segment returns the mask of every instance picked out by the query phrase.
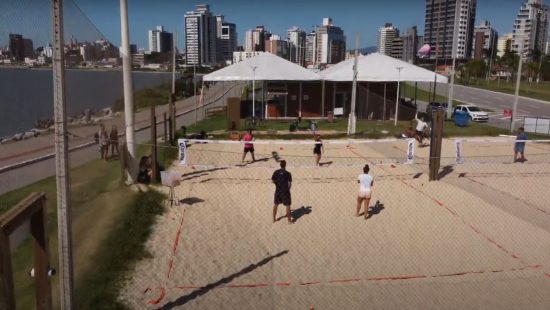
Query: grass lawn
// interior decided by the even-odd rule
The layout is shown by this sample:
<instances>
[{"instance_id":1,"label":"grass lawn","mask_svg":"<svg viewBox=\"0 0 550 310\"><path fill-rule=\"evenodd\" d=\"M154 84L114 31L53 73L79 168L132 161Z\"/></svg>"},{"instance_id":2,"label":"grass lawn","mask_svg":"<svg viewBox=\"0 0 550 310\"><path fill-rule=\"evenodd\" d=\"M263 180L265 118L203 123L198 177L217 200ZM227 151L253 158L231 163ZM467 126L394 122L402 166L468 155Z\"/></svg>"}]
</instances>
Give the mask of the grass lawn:
<instances>
[{"instance_id":1,"label":"grass lawn","mask_svg":"<svg viewBox=\"0 0 550 310\"><path fill-rule=\"evenodd\" d=\"M522 96L541 100L550 101L550 82L543 82L538 84L534 82L530 83L526 81L521 81L519 95ZM469 86L474 87L495 91L511 94L515 94L515 81L505 82L507 81L491 81L480 80L472 82Z\"/></svg>"},{"instance_id":2,"label":"grass lawn","mask_svg":"<svg viewBox=\"0 0 550 310\"><path fill-rule=\"evenodd\" d=\"M75 300L78 309L118 308L123 307L116 302L118 289L126 271L133 266L133 262L147 255L143 247L155 218L163 210L162 195L154 191L138 193L121 184L121 171L119 161L104 162L97 160L71 170L71 188L73 231L73 249L75 284ZM56 211L56 192L55 177L50 177L25 187L0 196L0 214L12 207L32 192L45 192L47 197L49 232L50 258L52 266L58 266ZM27 239L12 254L17 307L21 309L34 309L34 284L27 274L32 267L31 242ZM52 290L55 308L59 308L59 290L58 277L53 277ZM164 152L159 148L159 162L170 162L173 151ZM142 148L136 152L143 155L146 151Z\"/></svg>"},{"instance_id":3,"label":"grass lawn","mask_svg":"<svg viewBox=\"0 0 550 310\"><path fill-rule=\"evenodd\" d=\"M410 126L414 126L414 122L406 121L399 121L396 127L393 121L376 121L358 120L355 138L369 138L371 139L393 137L402 133ZM261 123L257 130L256 135L262 138L277 139L307 139L312 138L312 131L300 131L293 133L289 133L289 126L294 122L290 120L269 120ZM508 130L492 127L487 124L471 122L468 127L461 127L455 126L453 122L445 122L444 133L444 137L467 136L497 136L500 134L509 134ZM223 115L216 115L198 123L196 127L189 127L188 133L199 132L203 130L210 134L216 139L228 139L228 133L225 131L226 127L226 117ZM325 131L333 131L332 134L323 133L324 139L339 138L348 138L347 131L347 119L341 118L331 123L325 120L318 121L318 130ZM241 124L241 131L245 130L244 122L242 119ZM307 121L303 121L302 125L307 126Z\"/></svg>"}]
</instances>

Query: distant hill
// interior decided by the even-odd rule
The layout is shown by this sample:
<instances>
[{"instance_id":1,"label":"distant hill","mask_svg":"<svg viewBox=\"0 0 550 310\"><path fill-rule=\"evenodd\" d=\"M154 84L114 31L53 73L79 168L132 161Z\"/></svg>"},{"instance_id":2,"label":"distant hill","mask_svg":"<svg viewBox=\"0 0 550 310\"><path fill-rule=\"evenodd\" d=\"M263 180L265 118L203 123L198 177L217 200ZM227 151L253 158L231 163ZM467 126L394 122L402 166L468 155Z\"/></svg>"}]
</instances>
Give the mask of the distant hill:
<instances>
[{"instance_id":1,"label":"distant hill","mask_svg":"<svg viewBox=\"0 0 550 310\"><path fill-rule=\"evenodd\" d=\"M359 49L359 53L363 54L363 55L372 53L377 51L377 47L375 46L369 46L371 47L367 47L361 48ZM349 52L353 52L354 50L353 48L352 50L348 50Z\"/></svg>"}]
</instances>

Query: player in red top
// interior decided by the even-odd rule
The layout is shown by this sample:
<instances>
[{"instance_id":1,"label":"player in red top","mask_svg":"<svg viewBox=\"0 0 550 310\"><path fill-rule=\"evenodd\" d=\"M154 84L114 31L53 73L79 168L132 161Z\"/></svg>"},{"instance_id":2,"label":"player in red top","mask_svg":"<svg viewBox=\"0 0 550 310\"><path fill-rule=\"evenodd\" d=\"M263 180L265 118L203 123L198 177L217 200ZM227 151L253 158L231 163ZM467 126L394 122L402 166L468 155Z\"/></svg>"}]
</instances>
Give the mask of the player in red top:
<instances>
[{"instance_id":1,"label":"player in red top","mask_svg":"<svg viewBox=\"0 0 550 310\"><path fill-rule=\"evenodd\" d=\"M242 161L243 163L247 152L250 152L252 157L252 161L255 161L254 151L254 147L253 143L245 143L244 145L244 149L242 157ZM252 135L252 131L250 128L244 136L243 135L243 140L246 142L250 142L254 140L254 136Z\"/></svg>"}]
</instances>

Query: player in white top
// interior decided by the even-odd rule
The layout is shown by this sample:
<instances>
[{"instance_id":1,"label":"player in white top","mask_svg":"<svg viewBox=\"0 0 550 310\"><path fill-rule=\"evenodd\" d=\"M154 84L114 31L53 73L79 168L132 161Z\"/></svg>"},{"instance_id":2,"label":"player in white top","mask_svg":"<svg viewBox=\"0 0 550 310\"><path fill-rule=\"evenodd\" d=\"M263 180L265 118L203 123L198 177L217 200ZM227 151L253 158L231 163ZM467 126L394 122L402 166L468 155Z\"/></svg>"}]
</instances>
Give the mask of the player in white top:
<instances>
[{"instance_id":1,"label":"player in white top","mask_svg":"<svg viewBox=\"0 0 550 310\"><path fill-rule=\"evenodd\" d=\"M421 146L425 145L423 144L424 132L426 128L429 128L427 123L422 120L424 119L418 119L417 114L415 114L415 119L417 122L416 130L416 134L415 136L417 140L420 144L420 146Z\"/></svg>"},{"instance_id":2,"label":"player in white top","mask_svg":"<svg viewBox=\"0 0 550 310\"><path fill-rule=\"evenodd\" d=\"M361 204L364 203L364 220L368 219L369 215L368 211L369 205L371 199L373 182L373 177L368 174L370 169L368 165L363 166L363 173L358 176L359 190L357 200L356 217L359 217L360 215Z\"/></svg>"}]
</instances>

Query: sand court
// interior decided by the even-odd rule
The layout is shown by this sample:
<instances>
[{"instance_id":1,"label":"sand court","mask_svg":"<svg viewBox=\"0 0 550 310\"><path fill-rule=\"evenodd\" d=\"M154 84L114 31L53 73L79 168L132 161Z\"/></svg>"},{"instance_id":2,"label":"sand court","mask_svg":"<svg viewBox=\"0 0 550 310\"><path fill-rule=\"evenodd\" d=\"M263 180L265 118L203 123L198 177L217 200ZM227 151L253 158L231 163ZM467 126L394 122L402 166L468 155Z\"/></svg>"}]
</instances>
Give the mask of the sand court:
<instances>
[{"instance_id":1,"label":"sand court","mask_svg":"<svg viewBox=\"0 0 550 310\"><path fill-rule=\"evenodd\" d=\"M175 189L183 204L171 208L160 218L146 246L153 256L140 262L124 288L122 297L132 308L260 309L353 309L369 307L380 308L450 308L478 307L499 309L506 304L542 309L550 305L550 295L545 293L550 287L550 232L502 209L480 192L470 192L465 184L473 180L505 192L534 206L547 210L548 194L538 177L516 177L511 183L507 175L527 173L550 173L550 165L540 163L526 164L458 165L439 182L428 182L425 164L404 165L406 141L398 141L382 146L375 144L325 145L325 160L333 163L315 168L311 145L255 145L258 161L240 166L241 146L228 144L204 144L189 146L190 166L173 168L182 173L184 181ZM273 224L271 217L274 187L269 177L284 158L293 177L292 206L294 223L289 226L284 218ZM375 182L371 207L372 217L366 221L354 216L357 190L356 178L365 163L370 163ZM277 216L282 217L285 211L281 204ZM401 162L388 160L402 154Z\"/></svg>"}]
</instances>

